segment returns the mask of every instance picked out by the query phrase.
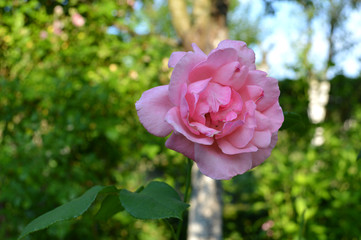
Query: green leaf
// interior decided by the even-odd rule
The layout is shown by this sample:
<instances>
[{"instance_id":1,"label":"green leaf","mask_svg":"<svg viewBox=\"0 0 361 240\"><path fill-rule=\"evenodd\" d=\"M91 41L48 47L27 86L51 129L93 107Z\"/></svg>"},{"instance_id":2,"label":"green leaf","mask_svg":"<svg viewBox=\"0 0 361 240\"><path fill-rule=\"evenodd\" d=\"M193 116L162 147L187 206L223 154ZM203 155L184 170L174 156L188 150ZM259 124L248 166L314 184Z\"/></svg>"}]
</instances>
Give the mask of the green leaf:
<instances>
[{"instance_id":1,"label":"green leaf","mask_svg":"<svg viewBox=\"0 0 361 240\"><path fill-rule=\"evenodd\" d=\"M138 188L135 192L138 193L144 190L144 186L142 186Z\"/></svg>"},{"instance_id":2,"label":"green leaf","mask_svg":"<svg viewBox=\"0 0 361 240\"><path fill-rule=\"evenodd\" d=\"M357 160L360 160L361 158L361 149L357 157Z\"/></svg>"},{"instance_id":3,"label":"green leaf","mask_svg":"<svg viewBox=\"0 0 361 240\"><path fill-rule=\"evenodd\" d=\"M299 114L292 112L286 112L288 111L284 112L284 121L280 130L288 129L297 126L305 126L304 122Z\"/></svg>"},{"instance_id":4,"label":"green leaf","mask_svg":"<svg viewBox=\"0 0 361 240\"><path fill-rule=\"evenodd\" d=\"M142 190L138 192L133 193L126 190L121 190L119 194L119 198L122 204L126 211L136 218L141 219L161 219L174 217L175 218L182 219L182 215L185 210L189 207L189 205L181 201L180 197L174 189L166 183L154 181L150 183Z\"/></svg>"},{"instance_id":5,"label":"green leaf","mask_svg":"<svg viewBox=\"0 0 361 240\"><path fill-rule=\"evenodd\" d=\"M108 195L103 201L101 207L98 212L96 216L96 219L99 220L104 221L108 219L117 213L124 210L119 199L118 195Z\"/></svg>"},{"instance_id":6,"label":"green leaf","mask_svg":"<svg viewBox=\"0 0 361 240\"><path fill-rule=\"evenodd\" d=\"M75 218L83 214L89 208L96 198L99 193L110 193L119 191L113 186L106 186L108 187L100 186L94 186L86 192L80 197L73 200L58 207L53 210L46 213L40 216L29 223L24 229L18 239L20 239L33 232L41 230L48 227L53 224L58 222L67 220Z\"/></svg>"}]
</instances>

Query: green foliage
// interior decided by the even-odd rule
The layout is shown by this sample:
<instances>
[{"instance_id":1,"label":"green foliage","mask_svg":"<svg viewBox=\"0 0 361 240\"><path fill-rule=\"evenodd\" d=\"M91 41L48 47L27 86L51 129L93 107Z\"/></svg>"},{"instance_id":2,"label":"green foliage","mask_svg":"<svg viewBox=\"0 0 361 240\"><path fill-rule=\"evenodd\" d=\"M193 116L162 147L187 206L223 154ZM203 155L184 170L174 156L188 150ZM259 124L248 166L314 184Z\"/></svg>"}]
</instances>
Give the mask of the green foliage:
<instances>
[{"instance_id":1,"label":"green foliage","mask_svg":"<svg viewBox=\"0 0 361 240\"><path fill-rule=\"evenodd\" d=\"M162 177L178 191L184 187L186 166L184 157L164 147L164 140L148 134L138 121L134 104L144 90L159 85L168 84L170 72L166 64L172 51L178 51L165 1L137 1L138 6L135 10L129 1L40 1L35 0L23 1L2 0L0 6L0 239L16 239L30 221L80 195L93 185L114 185L133 190L151 179ZM279 132L279 141L270 158L253 171L224 182L224 239L296 239L302 234L303 239L358 239L361 234L359 219L361 194L360 163L360 139L361 119L360 78L351 79L341 75L331 80L331 90L325 123L314 126L308 121L308 83L306 78L280 81L281 96L280 101L283 111L298 114L292 118L286 117L291 127ZM119 199L112 193L102 201L97 201L78 220L58 223L43 231L36 232L23 239L128 239L132 240L169 239L171 235L159 221L139 221L124 213ZM250 23L232 14L237 8L238 1L232 1L229 18L230 32L233 37L257 43L257 19ZM317 126L323 127L326 141L321 147L315 147L310 144L314 131ZM77 27L72 24L71 17L76 11L85 18L85 26ZM120 30L115 34L107 34L109 26L115 26ZM140 189L137 193L127 193L136 196L145 190ZM142 35L139 26L147 26ZM249 28L251 34L243 34Z\"/></svg>"},{"instance_id":2,"label":"green foliage","mask_svg":"<svg viewBox=\"0 0 361 240\"><path fill-rule=\"evenodd\" d=\"M144 188L134 193L132 193L124 189L119 191L113 186L95 186L90 189L81 196L40 216L29 223L24 229L18 239L22 239L29 234L46 228L58 222L60 222L78 217L88 210L91 205L99 194L117 194L115 195L108 195L103 201L101 207L96 216L98 220L106 220L116 213L125 209L127 211L133 216L139 219L160 219L171 218L173 217L182 220L183 213L189 206L189 205L181 201L179 196L175 190L167 184L162 182L151 182Z\"/></svg>"},{"instance_id":3,"label":"green foliage","mask_svg":"<svg viewBox=\"0 0 361 240\"><path fill-rule=\"evenodd\" d=\"M42 1L10 1L1 1L0 14L0 108L0 239L15 239L24 228L26 224L36 217L62 204L79 195L93 185L115 185L133 189L154 177L161 176L163 165L176 157L158 156L164 149L164 140L149 135L138 121L134 104L144 90L154 86L167 83L169 72L167 65L167 59L174 48L158 36L149 34L142 36L134 35L134 27L127 25L128 18L134 18L134 11L130 5L113 1L107 1L84 3L72 1L65 5L52 0L49 5ZM148 223L146 229L144 223L136 223L130 216L122 217L114 216L105 224L94 222L90 214L85 214L82 220L76 223L56 224L54 228L33 234L35 239L117 239L121 238L138 239L147 239L146 234L158 228L156 235L161 239L167 236L157 222ZM71 21L71 14L75 11L79 12L86 20L84 27L75 27ZM116 35L107 34L107 28L113 24L125 29ZM54 30L54 21L60 21L62 26L60 34ZM55 13L55 6L62 6L63 14ZM135 24L143 20L139 18L130 20ZM148 164L155 157L158 164ZM178 157L176 164L181 163L182 159ZM96 228L96 232L87 230Z\"/></svg>"},{"instance_id":4,"label":"green foliage","mask_svg":"<svg viewBox=\"0 0 361 240\"><path fill-rule=\"evenodd\" d=\"M301 118L299 114L293 112L289 112L287 111L285 112L284 113L284 121L282 125L281 130L282 130L298 126L300 126L304 127L304 123L303 123Z\"/></svg>"},{"instance_id":5,"label":"green foliage","mask_svg":"<svg viewBox=\"0 0 361 240\"><path fill-rule=\"evenodd\" d=\"M124 209L121 203L118 195L108 195L103 201L99 210L96 216L96 219L99 220L104 221L110 218L115 214L119 212L124 210Z\"/></svg>"},{"instance_id":6,"label":"green foliage","mask_svg":"<svg viewBox=\"0 0 361 240\"><path fill-rule=\"evenodd\" d=\"M145 187L145 188L138 192L133 193L126 190L121 190L119 194L120 201L125 209L133 216L140 219L158 219L169 218L173 217L182 220L182 215L185 210L190 206L182 201L176 191L168 185L162 182L152 182Z\"/></svg>"},{"instance_id":7,"label":"green foliage","mask_svg":"<svg viewBox=\"0 0 361 240\"><path fill-rule=\"evenodd\" d=\"M339 76L331 81L331 91L327 121L321 125L324 129L325 142L322 146L316 147L311 144L314 128L307 122L298 124L305 124L308 128L288 128L279 132L279 139L276 147L273 151L271 157L253 171L238 177L234 179L234 183L225 184L226 195L225 200L225 226L232 231L226 234L226 239L232 239L231 236L246 239L358 239L361 233L360 223L357 219L360 212L361 187L360 176L361 163L356 159L361 147L360 140L361 105L359 100L354 101L349 97L351 85L356 87L361 84L361 79L346 79L340 84L336 84L341 77ZM294 94L303 85L302 81L279 82L282 94L280 100L283 105L283 110L289 110L301 116L306 114L303 109L307 109L307 101L301 101L303 98L301 94ZM348 100L352 111L346 112L339 104ZM342 116L346 116L342 122ZM288 91L293 93L288 95ZM290 91L293 86L294 90Z\"/></svg>"},{"instance_id":8,"label":"green foliage","mask_svg":"<svg viewBox=\"0 0 361 240\"><path fill-rule=\"evenodd\" d=\"M110 187L94 186L85 193L80 197L69 202L51 211L46 213L35 219L26 226L23 231L19 238L20 239L33 232L41 230L50 226L57 222L63 221L78 217L84 213L91 205L94 201L98 194L104 192L116 192L116 188Z\"/></svg>"}]
</instances>

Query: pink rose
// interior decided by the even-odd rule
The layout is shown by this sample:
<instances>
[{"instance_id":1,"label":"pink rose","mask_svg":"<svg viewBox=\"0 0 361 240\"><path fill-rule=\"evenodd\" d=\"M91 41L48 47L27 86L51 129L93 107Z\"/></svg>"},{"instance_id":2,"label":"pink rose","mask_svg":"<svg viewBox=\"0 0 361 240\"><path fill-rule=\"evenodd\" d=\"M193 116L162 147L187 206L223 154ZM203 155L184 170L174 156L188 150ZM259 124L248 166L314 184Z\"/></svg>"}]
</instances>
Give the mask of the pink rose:
<instances>
[{"instance_id":1,"label":"pink rose","mask_svg":"<svg viewBox=\"0 0 361 240\"><path fill-rule=\"evenodd\" d=\"M199 49L196 44L192 45L194 52L174 52L170 57L168 65L174 68L169 85L155 87L143 93L136 105L137 111L140 121L149 132L157 136L164 137L173 132L166 142L167 147L183 154L196 162L201 172L214 179L229 179L236 175L241 174L263 162L269 156L277 141L277 133L283 122L284 118L278 99L280 93L277 80L268 76L265 72L256 70L254 52L242 41L223 40L208 56Z\"/></svg>"}]
</instances>

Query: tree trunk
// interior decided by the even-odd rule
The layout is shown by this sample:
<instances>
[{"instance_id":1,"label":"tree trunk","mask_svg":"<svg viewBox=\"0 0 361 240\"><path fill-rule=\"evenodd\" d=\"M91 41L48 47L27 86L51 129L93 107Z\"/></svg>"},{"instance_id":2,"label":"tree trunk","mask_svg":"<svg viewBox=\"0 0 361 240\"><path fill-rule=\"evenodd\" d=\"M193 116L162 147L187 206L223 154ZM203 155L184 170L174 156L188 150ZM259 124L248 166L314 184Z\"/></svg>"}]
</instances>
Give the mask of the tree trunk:
<instances>
[{"instance_id":1,"label":"tree trunk","mask_svg":"<svg viewBox=\"0 0 361 240\"><path fill-rule=\"evenodd\" d=\"M169 0L169 7L172 17L172 23L180 39L185 50L191 50L191 44L195 43L207 54L218 45L221 40L227 39L228 35L228 30L226 24L226 17L228 9L228 0L198 0L193 2L192 15L187 12L186 0ZM222 190L221 183L203 175L198 169L195 164L192 170L192 193L190 202L191 206L189 215L188 228L188 240L218 240L222 239L222 205L221 194Z\"/></svg>"},{"instance_id":2,"label":"tree trunk","mask_svg":"<svg viewBox=\"0 0 361 240\"><path fill-rule=\"evenodd\" d=\"M222 202L221 195L222 189L221 182L212 179L202 174L196 165L194 165L192 171L192 193L190 205L191 205L188 222L188 240L222 240Z\"/></svg>"},{"instance_id":3,"label":"tree trunk","mask_svg":"<svg viewBox=\"0 0 361 240\"><path fill-rule=\"evenodd\" d=\"M333 64L333 59L336 54L335 43L335 32L336 28L340 26L342 21L344 20L343 13L347 1L342 0L338 2L331 0L329 0L330 6L327 10L329 31L327 36L328 44L328 56L326 60L326 64L318 80L316 77L311 79L309 87L309 101L308 114L312 123L317 124L321 123L325 120L326 114L326 109L329 99L331 85L328 79L327 74L329 69ZM324 128L321 126L317 127L313 138L311 144L315 146L322 146L325 140L324 135Z\"/></svg>"},{"instance_id":4,"label":"tree trunk","mask_svg":"<svg viewBox=\"0 0 361 240\"><path fill-rule=\"evenodd\" d=\"M185 50L191 50L191 44L196 43L205 53L209 53L221 40L227 39L228 35L228 30L226 24L226 16L228 9L228 0L200 0L194 1L191 16L187 11L186 0L168 0L169 7L172 17L172 23L176 32L180 39Z\"/></svg>"}]
</instances>

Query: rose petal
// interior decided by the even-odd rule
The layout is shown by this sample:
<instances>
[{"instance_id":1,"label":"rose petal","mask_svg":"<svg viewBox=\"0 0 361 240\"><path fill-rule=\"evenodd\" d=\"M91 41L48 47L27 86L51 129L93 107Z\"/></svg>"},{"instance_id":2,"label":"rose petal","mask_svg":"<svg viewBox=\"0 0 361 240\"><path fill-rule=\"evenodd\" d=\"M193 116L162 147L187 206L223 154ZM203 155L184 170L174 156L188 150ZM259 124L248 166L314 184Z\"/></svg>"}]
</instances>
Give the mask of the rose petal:
<instances>
[{"instance_id":1,"label":"rose petal","mask_svg":"<svg viewBox=\"0 0 361 240\"><path fill-rule=\"evenodd\" d=\"M208 127L203 124L196 122L191 122L189 125L196 128L199 132L209 137L213 137L214 135L219 133L221 131L211 128Z\"/></svg>"},{"instance_id":2,"label":"rose petal","mask_svg":"<svg viewBox=\"0 0 361 240\"><path fill-rule=\"evenodd\" d=\"M195 159L194 152L194 143L190 141L182 135L174 132L172 134L167 140L165 144L166 147L170 149L174 150L182 154L191 159Z\"/></svg>"},{"instance_id":3,"label":"rose petal","mask_svg":"<svg viewBox=\"0 0 361 240\"><path fill-rule=\"evenodd\" d=\"M264 93L263 89L261 87L254 85L248 85L247 84L246 89L251 100L253 100L255 103L263 97Z\"/></svg>"},{"instance_id":4,"label":"rose petal","mask_svg":"<svg viewBox=\"0 0 361 240\"><path fill-rule=\"evenodd\" d=\"M270 125L271 123L270 130L272 133L278 131L279 128L281 127L284 120L284 117L282 109L280 106L278 101L277 101L270 107L263 112L263 116L264 114L269 120Z\"/></svg>"},{"instance_id":5,"label":"rose petal","mask_svg":"<svg viewBox=\"0 0 361 240\"><path fill-rule=\"evenodd\" d=\"M205 60L205 57L201 54L199 54L191 52L187 52L179 61L176 65L172 73L169 86L169 98L172 103L177 106L179 106L181 95L181 90L183 83L187 83L189 74L194 67L195 66L199 63Z\"/></svg>"},{"instance_id":6,"label":"rose petal","mask_svg":"<svg viewBox=\"0 0 361 240\"><path fill-rule=\"evenodd\" d=\"M247 66L250 70L252 70L256 69L255 62L255 54L253 50L248 48L246 43L241 41L229 40L224 40L219 43L217 49L221 49L232 48L237 50L237 53L239 57L238 61L243 65Z\"/></svg>"},{"instance_id":7,"label":"rose petal","mask_svg":"<svg viewBox=\"0 0 361 240\"><path fill-rule=\"evenodd\" d=\"M231 88L227 86L223 86L219 84L210 82L208 86L200 95L200 101L205 101L210 108L210 111L214 112L218 112L221 105L226 105L230 102L232 93Z\"/></svg>"},{"instance_id":8,"label":"rose petal","mask_svg":"<svg viewBox=\"0 0 361 240\"><path fill-rule=\"evenodd\" d=\"M257 147L260 148L266 148L270 145L271 139L271 132L268 130L264 131L254 131L253 136L253 138L251 142Z\"/></svg>"},{"instance_id":9,"label":"rose petal","mask_svg":"<svg viewBox=\"0 0 361 240\"><path fill-rule=\"evenodd\" d=\"M175 130L183 135L188 139L193 142L207 145L211 145L214 141L214 139L209 137L198 135L198 136L193 133L185 126L183 121L181 119L180 113L178 107L172 107L174 108L170 109L166 115L165 120L171 125L172 125Z\"/></svg>"},{"instance_id":10,"label":"rose petal","mask_svg":"<svg viewBox=\"0 0 361 240\"><path fill-rule=\"evenodd\" d=\"M248 70L254 70L256 69L255 60L255 54L253 50L248 48L249 47L245 46L243 47L242 47L239 53L239 60L241 64L246 66L250 69Z\"/></svg>"},{"instance_id":11,"label":"rose petal","mask_svg":"<svg viewBox=\"0 0 361 240\"><path fill-rule=\"evenodd\" d=\"M261 131L269 129L272 129L271 122L269 118L262 113L256 110L255 112L256 126L256 130Z\"/></svg>"},{"instance_id":12,"label":"rose petal","mask_svg":"<svg viewBox=\"0 0 361 240\"><path fill-rule=\"evenodd\" d=\"M183 56L185 56L187 52L179 51L177 52L173 52L170 57L168 63L168 67L170 68L174 68L175 66Z\"/></svg>"},{"instance_id":13,"label":"rose petal","mask_svg":"<svg viewBox=\"0 0 361 240\"><path fill-rule=\"evenodd\" d=\"M256 122L254 117L256 109L256 105L253 100L247 100L243 106L241 113L240 112L241 120L243 120L245 123L247 118L251 118L249 120L249 124L255 125L252 127L256 127Z\"/></svg>"},{"instance_id":14,"label":"rose petal","mask_svg":"<svg viewBox=\"0 0 361 240\"><path fill-rule=\"evenodd\" d=\"M240 63L237 61L233 61L235 62L231 62L222 66L218 69L216 71L213 77L213 81L224 85L230 85L229 82L229 81L234 73L235 71L240 69Z\"/></svg>"},{"instance_id":15,"label":"rose petal","mask_svg":"<svg viewBox=\"0 0 361 240\"><path fill-rule=\"evenodd\" d=\"M236 70L229 81L230 87L231 85L233 89L238 91L238 90L242 88L242 87L246 81L249 70L247 66L241 66L239 70Z\"/></svg>"},{"instance_id":16,"label":"rose petal","mask_svg":"<svg viewBox=\"0 0 361 240\"><path fill-rule=\"evenodd\" d=\"M195 161L198 165L199 169L203 174L208 176L214 179L221 180L221 179L226 180L230 179L238 174L242 174L251 168L252 164L252 158L250 153L231 155L224 154L216 145L207 146L199 144L195 144Z\"/></svg>"},{"instance_id":17,"label":"rose petal","mask_svg":"<svg viewBox=\"0 0 361 240\"><path fill-rule=\"evenodd\" d=\"M220 138L222 139L217 139L217 143L219 147L222 151L223 153L232 155L236 154L245 153L255 152L259 149L257 147L250 143L245 146L246 147L240 148L236 147L232 144L225 138Z\"/></svg>"},{"instance_id":18,"label":"rose petal","mask_svg":"<svg viewBox=\"0 0 361 240\"><path fill-rule=\"evenodd\" d=\"M217 69L224 65L228 63L233 62L237 60L237 51L231 48L227 48L229 49L219 49L215 51L210 53L207 59L206 64L210 66L214 69Z\"/></svg>"},{"instance_id":19,"label":"rose petal","mask_svg":"<svg viewBox=\"0 0 361 240\"><path fill-rule=\"evenodd\" d=\"M189 103L186 97L187 89L187 84L183 84L182 88L180 105L179 108L180 115L184 125L185 126L194 134L198 135L200 134L199 131L198 131L190 126L189 125L189 116L190 108Z\"/></svg>"},{"instance_id":20,"label":"rose petal","mask_svg":"<svg viewBox=\"0 0 361 240\"><path fill-rule=\"evenodd\" d=\"M240 153L239 150L241 149L234 146L228 141L224 138L221 138L216 140L219 147L224 154L235 155ZM256 150L257 152L257 149Z\"/></svg>"},{"instance_id":21,"label":"rose petal","mask_svg":"<svg viewBox=\"0 0 361 240\"><path fill-rule=\"evenodd\" d=\"M254 135L254 128L249 128L244 125L245 126L240 127L237 129L231 134L225 137L227 141L231 143L234 146L238 148L243 148L250 143Z\"/></svg>"},{"instance_id":22,"label":"rose petal","mask_svg":"<svg viewBox=\"0 0 361 240\"><path fill-rule=\"evenodd\" d=\"M222 41L218 44L217 49L233 48L237 50L238 51L242 48L247 46L247 44L246 43L242 41L232 40L224 40Z\"/></svg>"},{"instance_id":23,"label":"rose petal","mask_svg":"<svg viewBox=\"0 0 361 240\"><path fill-rule=\"evenodd\" d=\"M207 61L202 61L202 62L195 66L190 72L188 78L188 80L190 83L199 81L211 78L214 72L214 70L211 65L203 64Z\"/></svg>"},{"instance_id":24,"label":"rose petal","mask_svg":"<svg viewBox=\"0 0 361 240\"><path fill-rule=\"evenodd\" d=\"M230 86L235 90L239 90L243 85L246 80L246 77L248 73L248 68L245 66L241 66L239 62L235 61L224 65L214 72L213 81L219 83L223 85Z\"/></svg>"},{"instance_id":25,"label":"rose petal","mask_svg":"<svg viewBox=\"0 0 361 240\"><path fill-rule=\"evenodd\" d=\"M196 106L196 105L198 101L198 95L194 94L186 94L185 99L187 101L189 108L189 116L192 117L194 113Z\"/></svg>"},{"instance_id":26,"label":"rose petal","mask_svg":"<svg viewBox=\"0 0 361 240\"><path fill-rule=\"evenodd\" d=\"M243 125L245 123L241 120L235 120L237 121L230 122L226 122L223 127L223 129L221 133L216 135L216 139L219 139L230 134L239 127Z\"/></svg>"},{"instance_id":27,"label":"rose petal","mask_svg":"<svg viewBox=\"0 0 361 240\"><path fill-rule=\"evenodd\" d=\"M188 88L188 92L194 94L198 94L205 90L206 89L208 85L211 80L211 78L207 78L209 79L202 80L189 84Z\"/></svg>"},{"instance_id":28,"label":"rose petal","mask_svg":"<svg viewBox=\"0 0 361 240\"><path fill-rule=\"evenodd\" d=\"M170 134L172 130L172 126L168 124L165 120L166 113L174 106L169 100L168 95L168 85L163 86L159 86L148 90L144 92L139 100L135 104L138 116L140 121L147 130L152 134L160 137L164 137Z\"/></svg>"},{"instance_id":29,"label":"rose petal","mask_svg":"<svg viewBox=\"0 0 361 240\"><path fill-rule=\"evenodd\" d=\"M199 81L192 83L188 86L188 91L185 97L186 101L188 102L189 110L189 115L192 117L197 106L197 103L199 98L199 94L206 89L211 78L208 79Z\"/></svg>"},{"instance_id":30,"label":"rose petal","mask_svg":"<svg viewBox=\"0 0 361 240\"><path fill-rule=\"evenodd\" d=\"M271 154L272 150L275 146L277 142L278 137L277 132L272 134L271 141L270 145L266 148L259 149L257 152L250 153L252 154L252 168L253 168L264 162L264 160L268 158Z\"/></svg>"},{"instance_id":31,"label":"rose petal","mask_svg":"<svg viewBox=\"0 0 361 240\"><path fill-rule=\"evenodd\" d=\"M231 99L230 102L226 105L221 106L221 107L218 112L212 112L210 113L212 120L217 121L228 122L234 120L238 117L238 114L242 112L243 102L241 97L237 92L232 89Z\"/></svg>"},{"instance_id":32,"label":"rose petal","mask_svg":"<svg viewBox=\"0 0 361 240\"><path fill-rule=\"evenodd\" d=\"M192 43L192 47L195 53L202 55L206 58L208 56L194 43Z\"/></svg>"},{"instance_id":33,"label":"rose petal","mask_svg":"<svg viewBox=\"0 0 361 240\"><path fill-rule=\"evenodd\" d=\"M204 124L206 123L205 114L209 112L210 108L207 102L203 101L198 101L197 105L196 106L195 110L192 116L190 117L194 120L193 121L201 122L200 123Z\"/></svg>"},{"instance_id":34,"label":"rose petal","mask_svg":"<svg viewBox=\"0 0 361 240\"><path fill-rule=\"evenodd\" d=\"M211 120L212 118L212 123L216 125L221 126L219 123L222 123L222 129L223 127L222 134L220 135L228 134L226 133L227 129L227 126L230 127L229 124L232 121L238 121L238 114L240 114L242 110L243 104L242 98L240 96L237 92L232 89L231 99L230 102L226 105L221 105L218 112L210 112ZM243 120L242 123L243 125Z\"/></svg>"},{"instance_id":35,"label":"rose petal","mask_svg":"<svg viewBox=\"0 0 361 240\"><path fill-rule=\"evenodd\" d=\"M278 85L278 81L275 79L270 77L266 77L267 73L257 70L253 71L248 72L247 80L247 84L251 85L255 85L260 87L262 88L264 92L264 96L257 102L257 110L261 111L261 112L273 105L278 100L280 93Z\"/></svg>"},{"instance_id":36,"label":"rose petal","mask_svg":"<svg viewBox=\"0 0 361 240\"><path fill-rule=\"evenodd\" d=\"M180 94L181 98L179 108L181 115L182 119L186 119L187 116L189 112L189 106L187 101L185 97L187 92L187 85L185 82L181 88L181 92Z\"/></svg>"},{"instance_id":37,"label":"rose petal","mask_svg":"<svg viewBox=\"0 0 361 240\"><path fill-rule=\"evenodd\" d=\"M229 49L216 49L211 52L208 56L207 60L202 62L195 67L194 70L196 71L200 71L197 69L202 69L203 72L207 71L211 73L219 68L224 65L233 62L237 61L238 59L237 51L236 50L232 48L227 48Z\"/></svg>"},{"instance_id":38,"label":"rose petal","mask_svg":"<svg viewBox=\"0 0 361 240\"><path fill-rule=\"evenodd\" d=\"M225 121L228 122L235 120L238 116L236 112L231 111L229 112L228 112L226 116Z\"/></svg>"}]
</instances>

